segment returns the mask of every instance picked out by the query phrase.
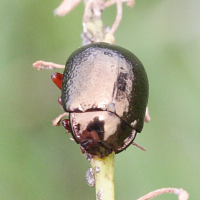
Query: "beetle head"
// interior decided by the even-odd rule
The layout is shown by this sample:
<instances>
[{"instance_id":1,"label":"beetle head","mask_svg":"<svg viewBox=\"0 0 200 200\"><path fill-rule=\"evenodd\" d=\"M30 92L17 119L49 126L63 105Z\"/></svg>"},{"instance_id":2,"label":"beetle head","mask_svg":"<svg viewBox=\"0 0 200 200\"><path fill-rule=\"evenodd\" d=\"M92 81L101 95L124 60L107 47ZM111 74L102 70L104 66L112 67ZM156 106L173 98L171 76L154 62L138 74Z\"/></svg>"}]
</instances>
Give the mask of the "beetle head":
<instances>
[{"instance_id":1,"label":"beetle head","mask_svg":"<svg viewBox=\"0 0 200 200\"><path fill-rule=\"evenodd\" d=\"M70 113L69 119L70 119L71 128L72 134L76 142L81 144L82 149L83 149L88 153L92 155L103 157L109 154L113 151L117 152L120 147L124 145L124 141L127 136L126 134L119 134L121 130L127 131L130 136L131 129L117 116L114 113L106 111L91 111L93 112L75 113Z\"/></svg>"}]
</instances>

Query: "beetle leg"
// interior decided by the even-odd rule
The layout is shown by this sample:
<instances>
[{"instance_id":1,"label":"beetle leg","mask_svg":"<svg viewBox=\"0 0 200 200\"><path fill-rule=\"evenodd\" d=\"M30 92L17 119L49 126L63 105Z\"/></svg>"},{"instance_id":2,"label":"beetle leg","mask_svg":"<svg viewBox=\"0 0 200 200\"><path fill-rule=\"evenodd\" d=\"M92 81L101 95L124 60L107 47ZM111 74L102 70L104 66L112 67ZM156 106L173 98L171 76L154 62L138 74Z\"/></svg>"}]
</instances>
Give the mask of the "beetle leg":
<instances>
[{"instance_id":1,"label":"beetle leg","mask_svg":"<svg viewBox=\"0 0 200 200\"><path fill-rule=\"evenodd\" d=\"M147 149L139 145L134 142L132 142L132 146L133 145L139 148L144 151L147 151Z\"/></svg>"},{"instance_id":2,"label":"beetle leg","mask_svg":"<svg viewBox=\"0 0 200 200\"><path fill-rule=\"evenodd\" d=\"M52 80L59 89L63 88L62 87L62 84L63 74L59 73L55 72L57 73L54 73L51 77Z\"/></svg>"},{"instance_id":3,"label":"beetle leg","mask_svg":"<svg viewBox=\"0 0 200 200\"><path fill-rule=\"evenodd\" d=\"M62 100L60 96L58 99L58 102L63 109L62 103Z\"/></svg>"},{"instance_id":4,"label":"beetle leg","mask_svg":"<svg viewBox=\"0 0 200 200\"><path fill-rule=\"evenodd\" d=\"M55 126L59 126L60 124L61 119L66 116L68 117L69 115L70 114L66 112L62 114L57 117L52 121L54 127Z\"/></svg>"},{"instance_id":5,"label":"beetle leg","mask_svg":"<svg viewBox=\"0 0 200 200\"><path fill-rule=\"evenodd\" d=\"M61 65L50 62L40 61L36 61L33 65L33 67L37 69L37 70L46 69L53 70L51 69L57 68L64 69L65 67L65 65Z\"/></svg>"},{"instance_id":6,"label":"beetle leg","mask_svg":"<svg viewBox=\"0 0 200 200\"><path fill-rule=\"evenodd\" d=\"M134 129L135 128L137 124L137 120L135 120L129 125Z\"/></svg>"},{"instance_id":7,"label":"beetle leg","mask_svg":"<svg viewBox=\"0 0 200 200\"><path fill-rule=\"evenodd\" d=\"M150 117L148 109L148 106L146 109L145 117L144 121L147 122L149 122L151 118Z\"/></svg>"}]
</instances>

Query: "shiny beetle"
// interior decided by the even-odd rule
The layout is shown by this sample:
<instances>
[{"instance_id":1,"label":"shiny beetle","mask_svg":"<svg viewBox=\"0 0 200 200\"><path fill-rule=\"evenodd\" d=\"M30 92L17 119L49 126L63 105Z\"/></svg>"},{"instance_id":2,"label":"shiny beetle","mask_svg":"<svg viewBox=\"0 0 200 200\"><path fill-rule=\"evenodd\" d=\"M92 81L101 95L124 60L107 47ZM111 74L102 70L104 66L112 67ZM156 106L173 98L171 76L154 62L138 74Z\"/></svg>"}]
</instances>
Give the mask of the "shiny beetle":
<instances>
[{"instance_id":1,"label":"shiny beetle","mask_svg":"<svg viewBox=\"0 0 200 200\"><path fill-rule=\"evenodd\" d=\"M144 67L137 57L129 51L121 47L104 43L94 43L82 47L72 53L66 63L63 75L56 72L51 78L61 90L61 97L59 101L65 112L64 114L59 116L56 123L60 121L63 116L69 115L69 119L65 119L62 123L65 128L71 132L74 139L77 143L81 145L82 152L92 156L97 156L102 157L106 156L112 152L118 153L124 150L132 143L135 138L137 133L142 131L148 98L148 79Z\"/></svg>"}]
</instances>

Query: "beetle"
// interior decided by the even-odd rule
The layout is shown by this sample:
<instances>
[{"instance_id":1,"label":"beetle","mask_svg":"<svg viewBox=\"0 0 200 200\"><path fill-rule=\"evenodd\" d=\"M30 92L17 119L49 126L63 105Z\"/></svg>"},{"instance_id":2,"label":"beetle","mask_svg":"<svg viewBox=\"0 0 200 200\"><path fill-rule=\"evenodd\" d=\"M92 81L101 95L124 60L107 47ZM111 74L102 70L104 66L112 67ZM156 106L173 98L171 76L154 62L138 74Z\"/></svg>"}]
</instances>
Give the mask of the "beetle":
<instances>
[{"instance_id":1,"label":"beetle","mask_svg":"<svg viewBox=\"0 0 200 200\"><path fill-rule=\"evenodd\" d=\"M109 155L112 151L118 153L126 149L134 140L138 132L142 131L148 99L149 87L147 75L145 70L139 59L132 53L124 48L106 43L101 42L87 45L80 48L73 52L67 60L63 74L56 73L51 76L53 81L61 90L61 96L58 101L61 105L65 112L53 121L54 125L58 125L62 117L69 116L69 118L62 121L62 125L71 133L76 143L80 144L82 152L92 156L96 156L103 157Z\"/></svg>"}]
</instances>

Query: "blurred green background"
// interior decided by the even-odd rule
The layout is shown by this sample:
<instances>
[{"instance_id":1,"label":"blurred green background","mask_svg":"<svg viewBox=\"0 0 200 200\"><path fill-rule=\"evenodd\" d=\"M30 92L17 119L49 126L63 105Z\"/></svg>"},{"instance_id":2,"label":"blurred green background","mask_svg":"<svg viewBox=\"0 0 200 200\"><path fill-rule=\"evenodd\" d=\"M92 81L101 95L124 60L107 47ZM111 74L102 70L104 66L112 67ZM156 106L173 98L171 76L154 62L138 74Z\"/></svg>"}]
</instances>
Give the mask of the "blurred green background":
<instances>
[{"instance_id":1,"label":"blurred green background","mask_svg":"<svg viewBox=\"0 0 200 200\"><path fill-rule=\"evenodd\" d=\"M85 173L88 168L89 164L82 155L77 144L69 140L70 135L66 135L63 127L53 127L50 121L62 112L57 102L60 93L49 77L55 71L38 71L32 68L32 63L38 60L50 61L61 64L65 63L69 55L76 49L81 46L80 34L82 30L83 3L81 4L65 17L53 17L53 10L60 4L62 0L42 1L12 0L14 1L0 0L0 57L1 67L0 90L1 94L0 103L0 125L1 129L0 140L0 200L7 200L81 200L95 199L94 189L86 185L85 178ZM150 92L149 107L151 118L151 123L145 125L143 132L137 136L135 141L149 150L144 152L132 146L117 156L115 160L115 172L116 200L134 200L153 190L164 187L182 187L190 193L190 200L199 199L200 173L200 147L199 143L200 135L200 80L200 0L137 0L134 9L127 8L124 4L122 21L115 35L117 44L130 50L139 57L147 71L150 84ZM105 24L111 26L115 18L116 7L114 6L105 10L103 17ZM178 197L169 194L154 198L158 200L174 200Z\"/></svg>"}]
</instances>

